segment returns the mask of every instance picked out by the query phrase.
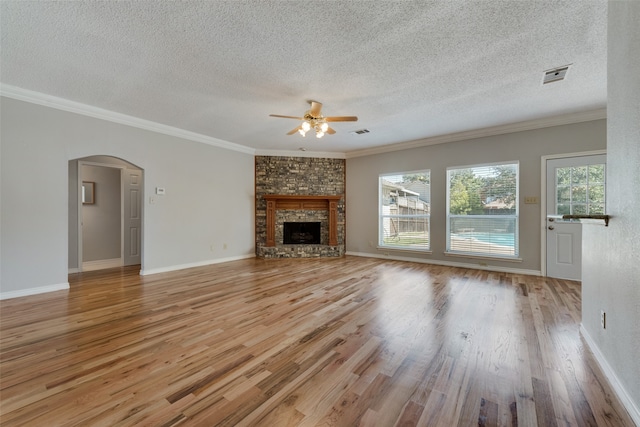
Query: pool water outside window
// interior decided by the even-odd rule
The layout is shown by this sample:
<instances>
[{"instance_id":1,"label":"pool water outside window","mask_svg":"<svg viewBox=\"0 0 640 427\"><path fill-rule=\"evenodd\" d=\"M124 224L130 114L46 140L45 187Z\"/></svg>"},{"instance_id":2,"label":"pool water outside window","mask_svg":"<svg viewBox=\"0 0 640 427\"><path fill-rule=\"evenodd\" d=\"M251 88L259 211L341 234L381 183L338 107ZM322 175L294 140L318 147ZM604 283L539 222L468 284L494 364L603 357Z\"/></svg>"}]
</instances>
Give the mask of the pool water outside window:
<instances>
[{"instance_id":1,"label":"pool water outside window","mask_svg":"<svg viewBox=\"0 0 640 427\"><path fill-rule=\"evenodd\" d=\"M507 163L447 168L447 253L494 257L515 258L519 257L518 220L518 183L519 165L517 161Z\"/></svg>"}]
</instances>

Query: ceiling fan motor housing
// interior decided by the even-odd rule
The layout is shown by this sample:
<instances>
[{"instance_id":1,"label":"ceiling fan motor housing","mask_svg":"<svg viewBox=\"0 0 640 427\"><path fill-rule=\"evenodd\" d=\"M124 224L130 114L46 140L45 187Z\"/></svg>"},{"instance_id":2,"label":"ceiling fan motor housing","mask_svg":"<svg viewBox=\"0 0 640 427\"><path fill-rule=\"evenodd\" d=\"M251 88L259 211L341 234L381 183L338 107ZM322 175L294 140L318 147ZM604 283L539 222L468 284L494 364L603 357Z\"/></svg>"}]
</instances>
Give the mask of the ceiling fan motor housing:
<instances>
[{"instance_id":1,"label":"ceiling fan motor housing","mask_svg":"<svg viewBox=\"0 0 640 427\"><path fill-rule=\"evenodd\" d=\"M312 115L310 110L306 112L305 113L303 117L303 118L308 121L315 120L319 120L324 118L325 117L321 115L315 116Z\"/></svg>"}]
</instances>

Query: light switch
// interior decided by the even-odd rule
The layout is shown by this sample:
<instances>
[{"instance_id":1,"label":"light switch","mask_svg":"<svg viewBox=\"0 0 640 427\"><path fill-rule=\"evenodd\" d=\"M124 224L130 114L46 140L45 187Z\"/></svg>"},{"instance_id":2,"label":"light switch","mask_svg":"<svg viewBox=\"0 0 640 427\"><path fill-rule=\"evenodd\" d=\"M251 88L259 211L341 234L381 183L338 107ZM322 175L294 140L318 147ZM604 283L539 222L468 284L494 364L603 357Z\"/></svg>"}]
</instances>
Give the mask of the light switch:
<instances>
[{"instance_id":1,"label":"light switch","mask_svg":"<svg viewBox=\"0 0 640 427\"><path fill-rule=\"evenodd\" d=\"M536 196L529 196L524 198L524 203L527 204L538 204L538 197Z\"/></svg>"},{"instance_id":2,"label":"light switch","mask_svg":"<svg viewBox=\"0 0 640 427\"><path fill-rule=\"evenodd\" d=\"M165 195L165 188L163 187L156 187L156 194L159 195Z\"/></svg>"}]
</instances>

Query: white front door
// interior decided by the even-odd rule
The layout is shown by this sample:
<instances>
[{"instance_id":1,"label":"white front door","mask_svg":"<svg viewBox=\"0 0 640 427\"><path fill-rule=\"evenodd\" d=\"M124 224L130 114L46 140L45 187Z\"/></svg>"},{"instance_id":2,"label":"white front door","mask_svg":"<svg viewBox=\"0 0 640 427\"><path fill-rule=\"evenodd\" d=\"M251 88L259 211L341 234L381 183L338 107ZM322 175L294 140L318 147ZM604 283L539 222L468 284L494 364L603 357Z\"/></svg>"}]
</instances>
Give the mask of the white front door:
<instances>
[{"instance_id":1,"label":"white front door","mask_svg":"<svg viewBox=\"0 0 640 427\"><path fill-rule=\"evenodd\" d=\"M572 157L546 160L546 179L547 183L546 196L547 215L546 220L546 254L547 276L573 280L581 280L581 224L575 220L563 220L562 216L566 214L604 214L605 174L606 155L592 155L588 156Z\"/></svg>"}]
</instances>

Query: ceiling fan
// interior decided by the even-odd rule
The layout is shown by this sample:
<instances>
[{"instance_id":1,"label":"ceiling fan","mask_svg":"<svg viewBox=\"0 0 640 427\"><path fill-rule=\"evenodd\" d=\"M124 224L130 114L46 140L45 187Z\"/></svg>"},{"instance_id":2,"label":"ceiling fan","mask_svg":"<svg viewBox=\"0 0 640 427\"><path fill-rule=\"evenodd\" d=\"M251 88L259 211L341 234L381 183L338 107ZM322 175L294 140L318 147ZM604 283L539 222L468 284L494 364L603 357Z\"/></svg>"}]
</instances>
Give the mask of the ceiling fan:
<instances>
[{"instance_id":1,"label":"ceiling fan","mask_svg":"<svg viewBox=\"0 0 640 427\"><path fill-rule=\"evenodd\" d=\"M329 122L352 121L356 121L359 119L355 116L338 116L326 117L321 114L322 103L314 101L309 101L311 108L304 113L303 117L270 114L271 117L286 118L296 119L302 121L301 125L288 132L287 135L291 135L297 132L301 134L304 137L309 130L313 129L316 133L316 137L321 138L325 133L334 134L337 132L328 125Z\"/></svg>"}]
</instances>

